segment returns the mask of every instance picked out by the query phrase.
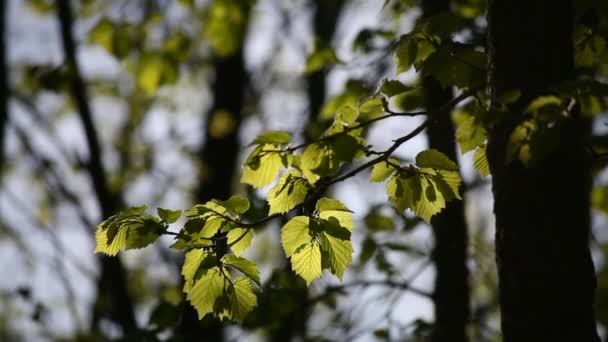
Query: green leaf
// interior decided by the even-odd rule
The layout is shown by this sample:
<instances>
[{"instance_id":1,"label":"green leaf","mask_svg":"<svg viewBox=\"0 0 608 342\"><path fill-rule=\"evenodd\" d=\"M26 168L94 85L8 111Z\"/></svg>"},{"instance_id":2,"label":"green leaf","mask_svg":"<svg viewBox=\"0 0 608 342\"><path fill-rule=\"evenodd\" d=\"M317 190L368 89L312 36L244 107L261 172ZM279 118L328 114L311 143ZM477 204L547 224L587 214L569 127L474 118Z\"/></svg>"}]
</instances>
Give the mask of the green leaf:
<instances>
[{"instance_id":1,"label":"green leaf","mask_svg":"<svg viewBox=\"0 0 608 342\"><path fill-rule=\"evenodd\" d=\"M316 143L307 146L300 158L300 166L304 175L309 182L314 183L322 176L333 174L337 169L339 163L335 152L328 143Z\"/></svg>"},{"instance_id":2,"label":"green leaf","mask_svg":"<svg viewBox=\"0 0 608 342\"><path fill-rule=\"evenodd\" d=\"M420 178L414 175L410 176L398 174L397 172L389 181L386 186L387 193L389 197L389 202L400 211L402 212L409 208L413 210L421 197L422 189Z\"/></svg>"},{"instance_id":3,"label":"green leaf","mask_svg":"<svg viewBox=\"0 0 608 342\"><path fill-rule=\"evenodd\" d=\"M376 231L389 231L395 229L395 224L392 218L388 216L382 214L377 210L371 210L366 216L364 220L366 225L369 230Z\"/></svg>"},{"instance_id":4,"label":"green leaf","mask_svg":"<svg viewBox=\"0 0 608 342\"><path fill-rule=\"evenodd\" d=\"M398 43L397 47L395 51L395 55L397 68L397 74L404 72L410 69L411 67L417 59L418 53L418 41L413 36L407 35L401 38Z\"/></svg>"},{"instance_id":5,"label":"green leaf","mask_svg":"<svg viewBox=\"0 0 608 342\"><path fill-rule=\"evenodd\" d=\"M474 158L474 167L477 172L482 176L487 176L491 174L490 169L486 154L486 144L485 144L481 146L475 151Z\"/></svg>"},{"instance_id":6,"label":"green leaf","mask_svg":"<svg viewBox=\"0 0 608 342\"><path fill-rule=\"evenodd\" d=\"M320 247L317 243L311 242L299 247L291 257L292 269L305 280L308 286L315 279L321 276L322 274L321 252Z\"/></svg>"},{"instance_id":7,"label":"green leaf","mask_svg":"<svg viewBox=\"0 0 608 342\"><path fill-rule=\"evenodd\" d=\"M354 225L352 219L352 213L349 209L348 211L342 210L324 210L319 213L319 218L326 220L330 220L330 218L335 218L338 222L340 226L346 228L347 230L352 232Z\"/></svg>"},{"instance_id":8,"label":"green leaf","mask_svg":"<svg viewBox=\"0 0 608 342\"><path fill-rule=\"evenodd\" d=\"M199 234L197 234L197 237L204 238L212 238L219 230L226 221L225 219L218 217L213 217L209 219L208 219Z\"/></svg>"},{"instance_id":9,"label":"green leaf","mask_svg":"<svg viewBox=\"0 0 608 342\"><path fill-rule=\"evenodd\" d=\"M252 145L255 144L259 145L264 144L289 144L291 140L291 136L289 133L281 131L267 131L259 135L258 135L252 143Z\"/></svg>"},{"instance_id":10,"label":"green leaf","mask_svg":"<svg viewBox=\"0 0 608 342\"><path fill-rule=\"evenodd\" d=\"M362 121L364 121L376 118L384 114L384 108L383 101L381 96L372 96L362 100L358 107L359 117Z\"/></svg>"},{"instance_id":11,"label":"green leaf","mask_svg":"<svg viewBox=\"0 0 608 342\"><path fill-rule=\"evenodd\" d=\"M124 225L121 230L127 230L127 237L125 250L144 248L157 240L164 230L164 228L156 217L150 216L146 216L139 219L136 223Z\"/></svg>"},{"instance_id":12,"label":"green leaf","mask_svg":"<svg viewBox=\"0 0 608 342\"><path fill-rule=\"evenodd\" d=\"M254 234L252 229L242 228L234 228L227 233L227 243L231 248L235 255L239 256L245 252L249 247L253 238Z\"/></svg>"},{"instance_id":13,"label":"green leaf","mask_svg":"<svg viewBox=\"0 0 608 342\"><path fill-rule=\"evenodd\" d=\"M181 217L182 211L180 210L173 210L161 208L157 208L157 211L159 216L162 220L168 224L170 224L175 222Z\"/></svg>"},{"instance_id":14,"label":"green leaf","mask_svg":"<svg viewBox=\"0 0 608 342\"><path fill-rule=\"evenodd\" d=\"M218 203L230 211L236 213L244 213L248 211L250 207L250 203L247 198L240 196L236 195L231 197L227 200Z\"/></svg>"},{"instance_id":15,"label":"green leaf","mask_svg":"<svg viewBox=\"0 0 608 342\"><path fill-rule=\"evenodd\" d=\"M395 171L395 167L388 163L399 165L399 161L394 158L389 158L388 161L383 161L376 164L372 167L371 171L370 182L381 182L385 180L391 176Z\"/></svg>"},{"instance_id":16,"label":"green leaf","mask_svg":"<svg viewBox=\"0 0 608 342\"><path fill-rule=\"evenodd\" d=\"M199 319L202 319L206 314L214 312L214 307L217 299L221 297L224 292L224 288L226 283L226 280L217 266L209 270L187 291L187 297L198 313Z\"/></svg>"},{"instance_id":17,"label":"green leaf","mask_svg":"<svg viewBox=\"0 0 608 342\"><path fill-rule=\"evenodd\" d=\"M322 198L317 201L316 206L316 210L320 212L327 211L343 211L351 213L353 212L347 208L344 204L339 201L335 199L326 198Z\"/></svg>"},{"instance_id":18,"label":"green leaf","mask_svg":"<svg viewBox=\"0 0 608 342\"><path fill-rule=\"evenodd\" d=\"M269 215L288 212L296 206L304 201L310 187L309 183L304 179L300 177L298 172L294 170L291 170L284 173L277 185L270 190L268 194L268 202L270 207L269 211Z\"/></svg>"},{"instance_id":19,"label":"green leaf","mask_svg":"<svg viewBox=\"0 0 608 342\"><path fill-rule=\"evenodd\" d=\"M280 154L273 151L280 151L280 148L269 144L264 144L255 148L247 159L244 166L244 170L241 178L241 182L249 184L257 188L261 188L266 186L273 182L283 166L282 160Z\"/></svg>"},{"instance_id":20,"label":"green leaf","mask_svg":"<svg viewBox=\"0 0 608 342\"><path fill-rule=\"evenodd\" d=\"M435 187L433 183L426 177L420 177L420 181L421 187L425 191L422 191L420 199L416 204L414 208L414 213L421 218L427 223L430 223L431 217L440 212L445 206L445 200L442 194L435 191Z\"/></svg>"},{"instance_id":21,"label":"green leaf","mask_svg":"<svg viewBox=\"0 0 608 342\"><path fill-rule=\"evenodd\" d=\"M362 249L360 254L359 257L359 262L361 265L365 265L371 258L374 254L376 250L377 247L375 241L369 237L367 237L364 241L362 245Z\"/></svg>"},{"instance_id":22,"label":"green leaf","mask_svg":"<svg viewBox=\"0 0 608 342\"><path fill-rule=\"evenodd\" d=\"M325 255L327 255L330 267L330 271L334 274L341 280L344 272L352 260L353 249L350 241L337 238L324 232L320 234L321 240L321 248Z\"/></svg>"},{"instance_id":23,"label":"green leaf","mask_svg":"<svg viewBox=\"0 0 608 342\"><path fill-rule=\"evenodd\" d=\"M95 252L100 252L106 254L110 256L115 256L119 251L125 247L127 236L127 229L119 229L115 235L111 243L108 244L108 236L107 229L103 229L101 223L97 228L95 236L96 242L96 247Z\"/></svg>"},{"instance_id":24,"label":"green leaf","mask_svg":"<svg viewBox=\"0 0 608 342\"><path fill-rule=\"evenodd\" d=\"M320 70L327 66L341 63L335 52L332 48L328 47L317 49L311 53L308 57L306 61L305 68L305 73L309 74Z\"/></svg>"},{"instance_id":25,"label":"green leaf","mask_svg":"<svg viewBox=\"0 0 608 342\"><path fill-rule=\"evenodd\" d=\"M421 152L417 154L416 158L416 162L417 166L421 167L443 170L458 171L458 166L455 162L450 160L446 155L439 151L434 149L430 149Z\"/></svg>"},{"instance_id":26,"label":"green leaf","mask_svg":"<svg viewBox=\"0 0 608 342\"><path fill-rule=\"evenodd\" d=\"M184 278L184 285L183 290L187 293L192 287L194 285L199 268L205 269L209 269L217 265L217 263L214 255L206 252L201 249L195 249L190 251L185 254L184 262L182 266L182 270L181 272Z\"/></svg>"},{"instance_id":27,"label":"green leaf","mask_svg":"<svg viewBox=\"0 0 608 342\"><path fill-rule=\"evenodd\" d=\"M232 254L228 254L222 258L222 262L226 265L230 266L236 269L251 279L257 284L261 287L259 272L257 268L256 264L251 261L241 257Z\"/></svg>"},{"instance_id":28,"label":"green leaf","mask_svg":"<svg viewBox=\"0 0 608 342\"><path fill-rule=\"evenodd\" d=\"M230 314L231 318L237 321L243 321L247 314L250 313L257 304L257 298L253 290L252 282L247 277L237 277L232 285L229 298L230 306Z\"/></svg>"},{"instance_id":29,"label":"green leaf","mask_svg":"<svg viewBox=\"0 0 608 342\"><path fill-rule=\"evenodd\" d=\"M306 216L296 216L284 225L282 229L281 238L282 245L287 257L291 257L297 249L304 245L312 242L312 238L310 234L309 223L309 218Z\"/></svg>"},{"instance_id":30,"label":"green leaf","mask_svg":"<svg viewBox=\"0 0 608 342\"><path fill-rule=\"evenodd\" d=\"M481 122L471 115L462 112L459 114L465 117L458 119L458 124L456 132L456 139L460 147L463 154L475 149L483 143L486 139L486 132Z\"/></svg>"},{"instance_id":31,"label":"green leaf","mask_svg":"<svg viewBox=\"0 0 608 342\"><path fill-rule=\"evenodd\" d=\"M391 97L407 91L411 90L412 88L405 85L399 81L395 80L392 80L384 79L380 87L380 92L386 96Z\"/></svg>"},{"instance_id":32,"label":"green leaf","mask_svg":"<svg viewBox=\"0 0 608 342\"><path fill-rule=\"evenodd\" d=\"M553 105L561 106L562 102L560 98L556 96L539 96L531 101L531 102L526 108L525 112L533 112L538 110L542 108L543 107Z\"/></svg>"}]
</instances>

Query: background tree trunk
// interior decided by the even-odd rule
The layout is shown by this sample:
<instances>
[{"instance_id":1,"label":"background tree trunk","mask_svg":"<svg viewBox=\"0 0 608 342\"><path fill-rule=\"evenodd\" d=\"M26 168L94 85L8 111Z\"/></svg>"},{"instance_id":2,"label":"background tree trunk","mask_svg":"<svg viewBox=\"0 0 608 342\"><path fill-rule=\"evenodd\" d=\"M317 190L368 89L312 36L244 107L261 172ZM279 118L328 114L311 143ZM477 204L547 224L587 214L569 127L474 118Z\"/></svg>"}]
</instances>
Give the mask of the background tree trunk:
<instances>
[{"instance_id":1,"label":"background tree trunk","mask_svg":"<svg viewBox=\"0 0 608 342\"><path fill-rule=\"evenodd\" d=\"M239 131L242 119L242 112L248 80L243 58L243 52L242 48L229 57L217 57L215 61L215 79L213 83L213 103L208 113L205 131L205 142L199 153L199 157L202 162L201 181L197 191L196 198L198 203L204 203L212 199L225 200L233 194L233 184L234 176L237 170L240 144L239 139ZM203 338L210 341L224 341L223 327L220 321L214 318L207 317L200 321L194 308L187 301L184 305L182 321L179 328L180 338L184 341L199 341ZM218 127L223 121L223 129Z\"/></svg>"},{"instance_id":2,"label":"background tree trunk","mask_svg":"<svg viewBox=\"0 0 608 342\"><path fill-rule=\"evenodd\" d=\"M89 99L86 86L82 78L76 57L76 44L73 37L73 18L69 0L60 0L56 2L65 61L69 75L70 90L84 129L89 151L89 159L87 163L87 168L95 193L98 204L101 209L101 217L106 218L116 213L122 202L120 196L109 191L107 180L102 162L102 151L89 103ZM92 320L92 331L99 331L99 323L102 318L108 318L120 326L126 336L137 331L137 327L132 300L129 295L126 283L126 272L119 258L103 256L99 258L101 270L97 285L97 297L93 311Z\"/></svg>"},{"instance_id":3,"label":"background tree trunk","mask_svg":"<svg viewBox=\"0 0 608 342\"><path fill-rule=\"evenodd\" d=\"M432 336L432 341L467 341L466 329L470 314L470 305L467 260L467 243L468 237L464 211L464 200L462 201L452 201L447 204L445 209L431 220L435 240L435 244L432 256L436 269L435 289L433 294L435 318ZM451 111L447 110L437 114L431 119L427 128L427 134L430 148L437 149L454 161L458 160L454 129L451 119ZM453 93L451 87L444 88L434 77L423 77L422 82L424 105L428 111L440 107L452 99ZM421 5L423 12L422 17L426 18L441 12L450 11L450 0L424 0Z\"/></svg>"},{"instance_id":4,"label":"background tree trunk","mask_svg":"<svg viewBox=\"0 0 608 342\"><path fill-rule=\"evenodd\" d=\"M519 89L522 95L516 103L510 106L510 115L489 130L488 156L493 177L494 209L496 220L496 246L503 334L505 341L599 341L594 320L594 298L595 278L593 265L588 246L590 219L590 167L584 144L589 132L587 121L575 115L569 118L559 127L560 138L557 148L536 165L527 167L518 162L505 163L505 152L510 132L523 119L522 110L532 98L549 92L550 85L574 78L572 41L573 15L572 2L567 0L526 1L522 0L495 0L490 2L488 14L491 79L491 89L494 96L508 90Z\"/></svg>"},{"instance_id":5,"label":"background tree trunk","mask_svg":"<svg viewBox=\"0 0 608 342\"><path fill-rule=\"evenodd\" d=\"M291 278L288 283L293 284L293 296L296 300L298 309L284 316L276 331L272 332L270 339L275 342L292 341L296 336L305 337L309 313L309 306L307 302L309 297L308 292L308 288L291 269L289 262L284 269ZM322 44L331 44L335 29L338 23L340 13L344 4L344 0L316 0L314 1L315 10L314 8L313 26L315 38L320 40ZM318 133L315 124L326 97L326 81L328 70L325 68L312 73L306 77L307 85L307 96L309 108L308 124L305 130L305 140L310 141L314 139Z\"/></svg>"}]
</instances>

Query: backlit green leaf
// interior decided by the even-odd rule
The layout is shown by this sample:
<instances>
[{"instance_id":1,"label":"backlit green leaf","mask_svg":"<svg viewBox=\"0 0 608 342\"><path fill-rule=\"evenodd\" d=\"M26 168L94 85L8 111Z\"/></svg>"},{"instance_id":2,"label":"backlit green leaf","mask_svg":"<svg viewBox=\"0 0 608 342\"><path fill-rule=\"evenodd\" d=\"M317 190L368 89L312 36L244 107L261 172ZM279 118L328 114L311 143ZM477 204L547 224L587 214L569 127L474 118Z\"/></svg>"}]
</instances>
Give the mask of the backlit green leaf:
<instances>
[{"instance_id":1,"label":"backlit green leaf","mask_svg":"<svg viewBox=\"0 0 608 342\"><path fill-rule=\"evenodd\" d=\"M291 257L298 248L306 244L311 243L312 239L309 227L309 218L305 216L296 216L284 225L282 229L281 238L282 245L287 257Z\"/></svg>"},{"instance_id":2,"label":"backlit green leaf","mask_svg":"<svg viewBox=\"0 0 608 342\"><path fill-rule=\"evenodd\" d=\"M263 144L255 148L250 155L245 163L243 173L241 178L241 182L249 184L257 188L261 188L266 186L273 182L283 166L282 160L280 154L274 151L280 151L280 148L274 145L268 144Z\"/></svg>"},{"instance_id":3,"label":"backlit green leaf","mask_svg":"<svg viewBox=\"0 0 608 342\"><path fill-rule=\"evenodd\" d=\"M256 264L251 261L241 257L232 254L228 254L222 258L222 262L226 265L230 266L238 270L245 275L261 286L260 281L260 276Z\"/></svg>"},{"instance_id":4,"label":"backlit green leaf","mask_svg":"<svg viewBox=\"0 0 608 342\"><path fill-rule=\"evenodd\" d=\"M114 238L110 244L108 244L108 237L107 230L102 228L101 224L97 229L95 235L96 243L96 247L95 252L100 252L106 254L110 256L115 256L119 251L125 247L127 236L127 229L119 229Z\"/></svg>"},{"instance_id":5,"label":"backlit green leaf","mask_svg":"<svg viewBox=\"0 0 608 342\"><path fill-rule=\"evenodd\" d=\"M157 211L160 218L168 224L174 223L175 222L181 217L182 211L180 210L174 210L159 208L157 208Z\"/></svg>"},{"instance_id":6,"label":"backlit green leaf","mask_svg":"<svg viewBox=\"0 0 608 342\"><path fill-rule=\"evenodd\" d=\"M474 149L483 143L486 139L486 132L481 122L474 117L474 116L463 113L461 113L464 117L458 121L458 126L456 132L456 139L460 147L463 154L468 152Z\"/></svg>"},{"instance_id":7,"label":"backlit green leaf","mask_svg":"<svg viewBox=\"0 0 608 342\"><path fill-rule=\"evenodd\" d=\"M219 268L215 267L208 270L187 292L187 298L197 311L199 319L202 319L206 314L214 312L214 306L217 300L224 292L226 281Z\"/></svg>"},{"instance_id":8,"label":"backlit green leaf","mask_svg":"<svg viewBox=\"0 0 608 342\"><path fill-rule=\"evenodd\" d=\"M299 247L291 257L292 269L305 280L308 286L315 279L321 276L322 272L321 255L321 250L319 245L315 242L311 242Z\"/></svg>"},{"instance_id":9,"label":"backlit green leaf","mask_svg":"<svg viewBox=\"0 0 608 342\"><path fill-rule=\"evenodd\" d=\"M241 321L245 318L247 314L253 310L257 303L257 298L253 290L252 282L247 277L237 277L234 282L229 298L230 306L230 315L233 320Z\"/></svg>"},{"instance_id":10,"label":"backlit green leaf","mask_svg":"<svg viewBox=\"0 0 608 342\"><path fill-rule=\"evenodd\" d=\"M252 229L240 228L234 228L227 233L227 243L231 248L235 255L239 256L245 252L249 247L253 238L254 234Z\"/></svg>"},{"instance_id":11,"label":"backlit green leaf","mask_svg":"<svg viewBox=\"0 0 608 342\"><path fill-rule=\"evenodd\" d=\"M227 200L218 203L230 211L236 213L244 213L248 211L250 206L250 202L247 198L240 196L236 195L231 197Z\"/></svg>"},{"instance_id":12,"label":"backlit green leaf","mask_svg":"<svg viewBox=\"0 0 608 342\"><path fill-rule=\"evenodd\" d=\"M290 143L291 139L291 135L289 133L281 131L266 131L256 137L252 144L286 144Z\"/></svg>"},{"instance_id":13,"label":"backlit green leaf","mask_svg":"<svg viewBox=\"0 0 608 342\"><path fill-rule=\"evenodd\" d=\"M389 158L388 161L383 161L376 164L372 167L371 171L370 182L381 182L385 180L392 175L395 171L395 167L390 164L399 165L399 161L394 158Z\"/></svg>"},{"instance_id":14,"label":"backlit green leaf","mask_svg":"<svg viewBox=\"0 0 608 342\"><path fill-rule=\"evenodd\" d=\"M437 169L443 170L458 171L458 165L447 157L446 155L434 149L430 149L421 152L417 154L416 158L416 162L417 166L421 167Z\"/></svg>"},{"instance_id":15,"label":"backlit green leaf","mask_svg":"<svg viewBox=\"0 0 608 342\"><path fill-rule=\"evenodd\" d=\"M270 190L268 194L268 201L270 208L269 215L276 213L284 213L289 211L304 201L310 187L309 183L305 179L301 178L298 172L294 170L291 170L284 173L277 185Z\"/></svg>"},{"instance_id":16,"label":"backlit green leaf","mask_svg":"<svg viewBox=\"0 0 608 342\"><path fill-rule=\"evenodd\" d=\"M345 270L352 261L352 257L353 249L350 241L337 238L324 232L320 235L321 239L321 246L322 250L329 260L330 271L340 279L341 279Z\"/></svg>"},{"instance_id":17,"label":"backlit green leaf","mask_svg":"<svg viewBox=\"0 0 608 342\"><path fill-rule=\"evenodd\" d=\"M181 272L184 278L184 285L183 290L187 293L195 282L197 274L199 268L205 269L209 269L217 265L216 261L215 256L200 249L195 249L190 251L185 254L184 263L183 263Z\"/></svg>"},{"instance_id":18,"label":"backlit green leaf","mask_svg":"<svg viewBox=\"0 0 608 342\"><path fill-rule=\"evenodd\" d=\"M407 91L411 90L411 87L409 87L397 80L394 80L384 79L380 87L380 92L386 96L391 97Z\"/></svg>"},{"instance_id":19,"label":"backlit green leaf","mask_svg":"<svg viewBox=\"0 0 608 342\"><path fill-rule=\"evenodd\" d=\"M474 167L477 172L482 176L487 176L491 174L490 169L486 154L486 146L485 144L481 146L475 151L474 158Z\"/></svg>"},{"instance_id":20,"label":"backlit green leaf","mask_svg":"<svg viewBox=\"0 0 608 342\"><path fill-rule=\"evenodd\" d=\"M409 208L414 209L421 196L422 189L421 185L420 178L414 175L410 176L407 176L399 174L395 174L389 181L386 186L387 193L389 197L389 202L395 206L398 210L402 212Z\"/></svg>"}]
</instances>

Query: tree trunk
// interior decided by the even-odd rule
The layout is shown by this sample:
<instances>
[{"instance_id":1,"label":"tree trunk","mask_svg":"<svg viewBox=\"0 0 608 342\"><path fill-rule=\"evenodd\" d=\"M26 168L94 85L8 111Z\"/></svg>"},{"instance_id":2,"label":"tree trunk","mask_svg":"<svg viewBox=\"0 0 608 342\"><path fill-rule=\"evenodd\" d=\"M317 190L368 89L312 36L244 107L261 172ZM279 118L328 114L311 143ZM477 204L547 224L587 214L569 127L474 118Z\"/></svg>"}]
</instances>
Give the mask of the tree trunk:
<instances>
[{"instance_id":1,"label":"tree trunk","mask_svg":"<svg viewBox=\"0 0 608 342\"><path fill-rule=\"evenodd\" d=\"M239 50L235 54L228 57L217 57L215 61L215 80L213 84L213 104L208 114L205 132L205 142L199 153L202 164L201 180L197 193L197 201L202 204L212 199L226 200L232 193L233 180L237 169L237 163L239 155L239 130L242 119L242 111L248 81L243 58L243 51ZM179 329L180 338L184 341L199 341L202 337L210 341L222 341L224 337L223 328L221 322L214 318L209 318L199 321L196 311L189 303L185 303L182 320Z\"/></svg>"},{"instance_id":2,"label":"tree trunk","mask_svg":"<svg viewBox=\"0 0 608 342\"><path fill-rule=\"evenodd\" d=\"M7 41L8 31L8 1L5 0L0 2L0 170L4 169L5 149L4 150L5 142L5 131L8 119L9 107L9 78L7 65L8 51Z\"/></svg>"},{"instance_id":3,"label":"tree trunk","mask_svg":"<svg viewBox=\"0 0 608 342\"><path fill-rule=\"evenodd\" d=\"M489 131L488 156L493 177L494 209L496 220L496 247L503 335L505 342L546 341L599 341L594 320L594 298L595 280L594 269L588 246L590 223L590 189L591 181L589 160L583 144L589 133L588 122L576 115L569 116L559 128L560 138L557 148L534 166L524 166L518 161L505 163L505 154L509 134L523 117L522 110L533 97L549 93L549 86L574 78L572 39L573 9L571 1L563 0L525 1L521 0L495 0L490 2L488 14L491 81L491 91L494 96L518 88L522 95L518 101L510 106L510 115L496 124Z\"/></svg>"},{"instance_id":4,"label":"tree trunk","mask_svg":"<svg viewBox=\"0 0 608 342\"><path fill-rule=\"evenodd\" d=\"M464 201L450 201L444 210L433 218L431 222L434 234L435 244L432 256L436 269L435 287L433 297L434 302L435 322L432 335L432 341L463 342L467 340L466 329L470 314L470 305L467 260L467 244L468 234L464 211ZM452 111L448 110L436 114L431 120L427 128L427 134L430 147L438 150L457 163L457 151L453 124L450 116ZM437 108L450 101L454 97L451 87L443 88L439 82L433 77L423 77L422 82L424 104L427 110ZM421 5L424 18L450 10L450 0L424 0Z\"/></svg>"},{"instance_id":5,"label":"tree trunk","mask_svg":"<svg viewBox=\"0 0 608 342\"><path fill-rule=\"evenodd\" d=\"M87 88L82 78L76 57L76 45L72 33L73 17L69 0L59 0L56 2L65 61L68 69L70 84L70 90L84 129L89 151L89 157L87 168L95 193L98 204L101 209L101 216L106 218L114 214L120 207L121 200L118 195L110 192L107 185L107 180L102 162L102 151L89 103ZM121 327L125 336L137 332L137 327L132 300L129 295L126 283L126 272L119 258L112 258L104 256L99 257L101 272L97 285L98 293L92 317L92 331L99 331L99 323L102 318L108 318Z\"/></svg>"},{"instance_id":6,"label":"tree trunk","mask_svg":"<svg viewBox=\"0 0 608 342\"><path fill-rule=\"evenodd\" d=\"M294 285L293 290L295 291L293 297L297 302L296 306L298 309L289 313L282 318L277 330L271 333L270 340L278 342L291 341L296 337L301 337L305 338L309 313L308 298L308 287L298 280L298 276L291 270L290 264L286 264L285 271L292 279L288 282ZM308 143L317 137L317 132L313 128L326 98L326 79L328 70L323 69L312 73L306 77L307 85L307 97L309 106L307 126L305 132L305 139ZM314 0L315 11L313 22L314 33L317 39L321 40L321 44L330 44L338 21L339 15L344 4L344 0Z\"/></svg>"}]
</instances>

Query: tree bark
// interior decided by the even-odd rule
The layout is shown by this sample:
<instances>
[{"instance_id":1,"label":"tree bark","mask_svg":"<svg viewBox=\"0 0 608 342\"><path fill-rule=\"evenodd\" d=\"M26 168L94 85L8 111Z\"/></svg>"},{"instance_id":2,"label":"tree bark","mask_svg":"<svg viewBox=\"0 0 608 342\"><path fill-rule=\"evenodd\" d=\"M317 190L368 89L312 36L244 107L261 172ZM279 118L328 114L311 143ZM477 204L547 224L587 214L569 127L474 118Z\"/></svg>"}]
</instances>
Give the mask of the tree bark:
<instances>
[{"instance_id":1,"label":"tree bark","mask_svg":"<svg viewBox=\"0 0 608 342\"><path fill-rule=\"evenodd\" d=\"M8 51L7 41L8 33L8 0L5 0L0 2L0 170L4 169L5 151L5 131L8 120L9 106L9 78L7 65Z\"/></svg>"},{"instance_id":2,"label":"tree bark","mask_svg":"<svg viewBox=\"0 0 608 342\"><path fill-rule=\"evenodd\" d=\"M72 33L73 17L69 0L56 0L64 55L69 75L70 90L83 126L89 152L89 159L87 165L87 169L91 179L102 217L106 218L114 214L120 206L121 200L118 195L110 192L107 185L107 180L101 159L102 152L89 103L89 99L86 86L82 78L76 57L76 45ZM102 318L106 317L118 324L122 329L125 335L131 334L137 330L133 304L126 285L126 272L119 258L104 257L99 257L101 272L97 286L98 293L92 317L92 330L97 331L99 322Z\"/></svg>"},{"instance_id":3,"label":"tree bark","mask_svg":"<svg viewBox=\"0 0 608 342\"><path fill-rule=\"evenodd\" d=\"M557 148L534 166L524 166L519 162L505 163L505 153L510 132L523 118L522 109L536 96L549 93L549 86L574 78L572 39L573 19L573 6L570 0L525 1L521 0L495 0L490 2L488 14L490 59L490 88L493 96L518 88L522 95L518 101L510 106L508 116L489 129L488 156L493 177L494 211L496 218L496 247L503 335L505 342L546 341L599 341L594 320L594 303L595 273L588 246L590 225L590 190L591 182L589 158L584 145L589 133L588 121L575 115L568 117L559 128L560 138Z\"/></svg>"},{"instance_id":4,"label":"tree bark","mask_svg":"<svg viewBox=\"0 0 608 342\"><path fill-rule=\"evenodd\" d=\"M434 234L435 244L432 255L436 270L435 288L433 296L434 304L435 321L432 334L432 341L463 341L467 341L466 329L470 314L470 301L467 262L467 243L468 237L467 226L464 213L464 201L450 201L444 210L433 218L431 222ZM451 119L451 110L446 110L435 115L431 119L427 128L427 134L430 148L437 149L454 161L458 161L454 129ZM424 104L427 110L432 110L439 107L453 99L453 92L451 87L444 88L434 77L423 77L422 82ZM421 18L426 18L436 14L450 10L450 0L424 0L421 5L423 13Z\"/></svg>"},{"instance_id":5,"label":"tree bark","mask_svg":"<svg viewBox=\"0 0 608 342\"><path fill-rule=\"evenodd\" d=\"M291 276L290 284L301 284L293 287L294 293L293 297L297 303L298 309L285 315L281 320L277 330L271 333L270 340L278 342L291 341L298 337L305 338L309 313L308 296L308 287L297 280L298 276L291 270L291 266L287 263L285 272ZM316 138L318 132L314 132L313 127L317 119L326 98L326 81L328 70L324 69L312 73L306 77L307 84L308 114L308 122L305 131L305 140L308 142ZM312 2L314 2L315 10L313 20L313 27L316 38L320 40L322 44L329 44L331 43L341 10L344 4L344 0L317 0Z\"/></svg>"},{"instance_id":6,"label":"tree bark","mask_svg":"<svg viewBox=\"0 0 608 342\"><path fill-rule=\"evenodd\" d=\"M199 153L202 164L201 181L197 190L197 202L204 203L212 199L226 200L232 193L234 176L236 172L240 146L239 139L239 131L242 119L242 110L245 100L245 94L248 82L247 72L245 68L242 49L227 57L217 57L215 61L215 79L213 85L213 104L208 113L205 134L205 142ZM189 303L185 303L182 319L179 329L180 340L187 341L199 341L203 335L206 341L222 341L224 337L223 328L221 322L214 318L209 318L199 321L196 311ZM216 115L228 115L231 121L230 130L223 132L214 131L213 121L217 119ZM226 250L225 240L221 240L225 245L221 249Z\"/></svg>"}]
</instances>

